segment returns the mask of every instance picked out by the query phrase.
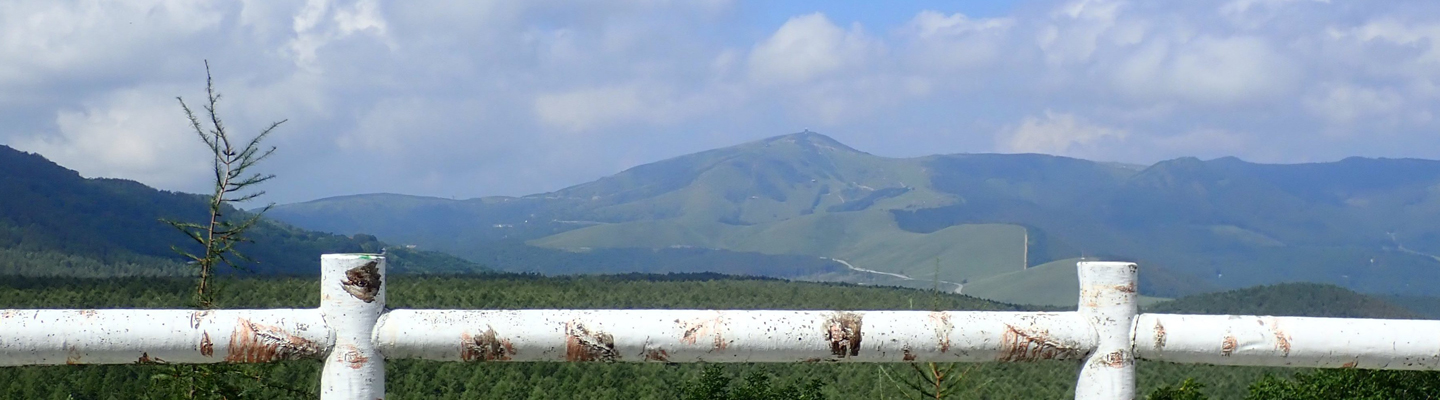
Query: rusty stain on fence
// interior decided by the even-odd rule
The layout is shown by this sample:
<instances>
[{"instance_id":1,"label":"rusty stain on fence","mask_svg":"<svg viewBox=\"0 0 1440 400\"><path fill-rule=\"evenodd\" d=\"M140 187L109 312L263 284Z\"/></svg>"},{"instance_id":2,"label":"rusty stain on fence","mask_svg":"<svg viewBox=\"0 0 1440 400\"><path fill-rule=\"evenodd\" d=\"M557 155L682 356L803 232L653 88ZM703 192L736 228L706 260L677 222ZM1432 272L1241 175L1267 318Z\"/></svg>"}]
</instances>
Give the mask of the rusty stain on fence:
<instances>
[{"instance_id":1,"label":"rusty stain on fence","mask_svg":"<svg viewBox=\"0 0 1440 400\"><path fill-rule=\"evenodd\" d=\"M199 346L199 352L204 356L209 357L213 357L213 343L210 338L207 332L202 332L201 340Z\"/></svg>"},{"instance_id":2,"label":"rusty stain on fence","mask_svg":"<svg viewBox=\"0 0 1440 400\"><path fill-rule=\"evenodd\" d=\"M363 265L346 271L346 279L342 281L342 288L348 293L356 298L368 303L373 302L383 283L381 275L378 269L376 261L371 261Z\"/></svg>"},{"instance_id":3,"label":"rusty stain on fence","mask_svg":"<svg viewBox=\"0 0 1440 400\"><path fill-rule=\"evenodd\" d=\"M279 327L257 324L241 317L230 337L229 348L225 361L250 363L316 357L321 351L320 346L310 340L291 334Z\"/></svg>"},{"instance_id":4,"label":"rusty stain on fence","mask_svg":"<svg viewBox=\"0 0 1440 400\"><path fill-rule=\"evenodd\" d=\"M1068 359L1075 358L1083 353L1083 349L1061 342L1050 337L1048 330L1027 331L1006 323L1006 331L1002 336L1001 349L998 361L1031 361L1047 359Z\"/></svg>"},{"instance_id":5,"label":"rusty stain on fence","mask_svg":"<svg viewBox=\"0 0 1440 400\"><path fill-rule=\"evenodd\" d=\"M647 349L644 354L644 360L649 361L669 362L669 355L667 351L663 349Z\"/></svg>"},{"instance_id":6,"label":"rusty stain on fence","mask_svg":"<svg viewBox=\"0 0 1440 400\"><path fill-rule=\"evenodd\" d=\"M913 351L911 347L907 345L902 349L903 353L902 360L908 362L916 360L916 356Z\"/></svg>"},{"instance_id":7,"label":"rusty stain on fence","mask_svg":"<svg viewBox=\"0 0 1440 400\"><path fill-rule=\"evenodd\" d=\"M1107 354L1100 361L1105 365L1114 368L1120 368L1133 363L1133 358L1123 350L1117 350Z\"/></svg>"},{"instance_id":8,"label":"rusty stain on fence","mask_svg":"<svg viewBox=\"0 0 1440 400\"><path fill-rule=\"evenodd\" d=\"M928 315L935 327L935 333L938 342L937 345L941 353L947 353L951 346L950 336L953 333L954 327L950 320L950 314L946 312L932 312Z\"/></svg>"},{"instance_id":9,"label":"rusty stain on fence","mask_svg":"<svg viewBox=\"0 0 1440 400\"><path fill-rule=\"evenodd\" d=\"M1163 350L1166 344L1166 332L1164 327L1161 322L1157 319L1153 328L1155 335L1154 347L1158 351Z\"/></svg>"},{"instance_id":10,"label":"rusty stain on fence","mask_svg":"<svg viewBox=\"0 0 1440 400\"><path fill-rule=\"evenodd\" d=\"M1238 342L1236 338L1231 334L1227 334L1224 338L1222 343L1221 352L1221 356L1231 356L1238 346Z\"/></svg>"},{"instance_id":11,"label":"rusty stain on fence","mask_svg":"<svg viewBox=\"0 0 1440 400\"><path fill-rule=\"evenodd\" d=\"M1117 292L1131 294L1136 293L1137 287L1134 282L1123 285L1088 285L1081 288L1080 296L1082 305L1090 308L1099 307L1102 299L1109 292Z\"/></svg>"},{"instance_id":12,"label":"rusty stain on fence","mask_svg":"<svg viewBox=\"0 0 1440 400\"><path fill-rule=\"evenodd\" d=\"M345 362L350 369L359 369L369 362L369 358L365 356L359 349L352 345L344 345L345 349L341 354L341 360Z\"/></svg>"},{"instance_id":13,"label":"rusty stain on fence","mask_svg":"<svg viewBox=\"0 0 1440 400\"><path fill-rule=\"evenodd\" d=\"M613 336L607 333L598 331L593 332L582 323L575 320L566 324L566 360L571 362L588 361L598 361L613 362L620 358L615 348Z\"/></svg>"},{"instance_id":14,"label":"rusty stain on fence","mask_svg":"<svg viewBox=\"0 0 1440 400\"><path fill-rule=\"evenodd\" d=\"M75 346L71 345L72 346L68 346L67 350L66 365L77 365L81 363L82 354L80 352Z\"/></svg>"},{"instance_id":15,"label":"rusty stain on fence","mask_svg":"<svg viewBox=\"0 0 1440 400\"><path fill-rule=\"evenodd\" d=\"M461 335L461 359L466 362L475 361L510 361L516 352L515 348L508 339L499 338L494 329L487 327L486 331L478 335L472 335L468 332Z\"/></svg>"},{"instance_id":16,"label":"rusty stain on fence","mask_svg":"<svg viewBox=\"0 0 1440 400\"><path fill-rule=\"evenodd\" d=\"M136 364L164 364L165 361L157 357L152 357L148 355L148 352L142 352L141 357L137 360Z\"/></svg>"},{"instance_id":17,"label":"rusty stain on fence","mask_svg":"<svg viewBox=\"0 0 1440 400\"><path fill-rule=\"evenodd\" d=\"M192 312L190 316L190 327L193 329L197 329L200 327L202 320L210 314L210 310L201 310Z\"/></svg>"},{"instance_id":18,"label":"rusty stain on fence","mask_svg":"<svg viewBox=\"0 0 1440 400\"><path fill-rule=\"evenodd\" d=\"M1271 322L1268 326L1276 340L1276 348L1282 351L1283 353L1282 357L1288 357L1291 350L1290 336L1283 331L1278 325L1278 321L1272 318ZM1264 325L1263 320L1260 324Z\"/></svg>"},{"instance_id":19,"label":"rusty stain on fence","mask_svg":"<svg viewBox=\"0 0 1440 400\"><path fill-rule=\"evenodd\" d=\"M712 318L707 318L694 320L687 322L675 321L680 324L683 332L681 341L686 344L694 344L698 343L700 338L708 336L712 336L712 341L711 351L725 350L730 343L723 338L723 330L724 324L722 319L718 314Z\"/></svg>"},{"instance_id":20,"label":"rusty stain on fence","mask_svg":"<svg viewBox=\"0 0 1440 400\"><path fill-rule=\"evenodd\" d=\"M862 339L862 317L859 313L847 312L838 312L826 321L826 339L829 343L832 355L842 358L849 356L858 356Z\"/></svg>"},{"instance_id":21,"label":"rusty stain on fence","mask_svg":"<svg viewBox=\"0 0 1440 400\"><path fill-rule=\"evenodd\" d=\"M1101 291L1097 290L1090 286L1082 286L1080 293L1080 305L1089 308L1093 308L1098 307L1099 301L1099 296L1101 295Z\"/></svg>"}]
</instances>

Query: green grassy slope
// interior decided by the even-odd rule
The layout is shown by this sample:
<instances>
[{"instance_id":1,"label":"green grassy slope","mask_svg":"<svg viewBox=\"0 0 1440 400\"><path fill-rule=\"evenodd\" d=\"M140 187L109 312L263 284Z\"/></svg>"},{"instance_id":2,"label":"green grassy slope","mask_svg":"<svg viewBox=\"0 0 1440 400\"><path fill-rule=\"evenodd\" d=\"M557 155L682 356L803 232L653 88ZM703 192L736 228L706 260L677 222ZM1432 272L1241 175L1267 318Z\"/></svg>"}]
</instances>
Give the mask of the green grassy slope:
<instances>
[{"instance_id":1,"label":"green grassy slope","mask_svg":"<svg viewBox=\"0 0 1440 400\"><path fill-rule=\"evenodd\" d=\"M1077 268L1080 258L1074 258L1054 261L1031 267L1022 271L1015 271L969 282L961 293L981 298L1008 303L1053 307L1072 308L1078 305L1079 291ZM1156 267L1141 267L1140 272L1141 288L1150 288L1155 292L1165 293L1164 287L1185 284L1170 281L1179 277L1171 276L1169 271ZM1140 300L1143 307L1171 300L1168 298L1141 294Z\"/></svg>"},{"instance_id":2,"label":"green grassy slope","mask_svg":"<svg viewBox=\"0 0 1440 400\"><path fill-rule=\"evenodd\" d=\"M987 224L956 225L929 233L915 233L900 229L888 212L880 210L805 215L774 223L745 226L696 223L675 220L647 221L599 225L570 231L532 241L536 245L549 248L577 249L597 247L655 247L688 246L770 254L800 254L839 259L857 268L899 274L922 280L932 280L936 262L940 265L939 280L953 282L980 278L1022 269L1024 262L1024 228L1015 225Z\"/></svg>"},{"instance_id":3,"label":"green grassy slope","mask_svg":"<svg viewBox=\"0 0 1440 400\"><path fill-rule=\"evenodd\" d=\"M1010 272L972 281L965 285L962 294L1008 303L1053 306L1073 306L1078 303L1079 287L1076 266L1077 259L1059 260L1039 265L1023 270Z\"/></svg>"}]
</instances>

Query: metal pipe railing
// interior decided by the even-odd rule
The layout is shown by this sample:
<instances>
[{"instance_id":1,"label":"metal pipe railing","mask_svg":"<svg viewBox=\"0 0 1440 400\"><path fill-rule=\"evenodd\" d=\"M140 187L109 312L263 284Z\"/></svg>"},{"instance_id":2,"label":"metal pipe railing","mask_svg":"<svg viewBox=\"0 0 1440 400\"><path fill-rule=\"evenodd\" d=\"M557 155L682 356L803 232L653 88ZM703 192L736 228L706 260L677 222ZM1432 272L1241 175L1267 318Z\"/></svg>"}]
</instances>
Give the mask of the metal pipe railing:
<instances>
[{"instance_id":1,"label":"metal pipe railing","mask_svg":"<svg viewBox=\"0 0 1440 400\"><path fill-rule=\"evenodd\" d=\"M331 331L317 310L295 309L249 310L165 310L110 309L102 310L0 310L0 366L85 364L268 362L285 359L318 359L329 352Z\"/></svg>"},{"instance_id":2,"label":"metal pipe railing","mask_svg":"<svg viewBox=\"0 0 1440 400\"><path fill-rule=\"evenodd\" d=\"M1082 262L1077 265L1081 289L1077 312L681 310L385 310L385 258L367 254L332 254L322 256L321 305L318 309L225 310L0 310L0 365L263 362L285 359L322 358L321 399L372 399L384 397L384 359L403 358L473 362L530 361L586 362L872 362L1081 360L1076 389L1076 399L1134 399L1136 360L1232 365L1440 370L1440 321L1146 314L1137 315L1136 264L1116 262Z\"/></svg>"},{"instance_id":3,"label":"metal pipe railing","mask_svg":"<svg viewBox=\"0 0 1440 400\"><path fill-rule=\"evenodd\" d=\"M1082 359L1098 340L1077 313L871 311L673 310L395 310L384 316L376 330L375 339L386 358L410 358L451 361L790 362L840 361L861 362L941 361L979 362L995 360Z\"/></svg>"},{"instance_id":4,"label":"metal pipe railing","mask_svg":"<svg viewBox=\"0 0 1440 400\"><path fill-rule=\"evenodd\" d=\"M1225 365L1412 370L1433 370L1440 368L1440 321L1255 316L1142 314L1138 317L1134 337L1136 354L1143 359L1181 363Z\"/></svg>"}]
</instances>

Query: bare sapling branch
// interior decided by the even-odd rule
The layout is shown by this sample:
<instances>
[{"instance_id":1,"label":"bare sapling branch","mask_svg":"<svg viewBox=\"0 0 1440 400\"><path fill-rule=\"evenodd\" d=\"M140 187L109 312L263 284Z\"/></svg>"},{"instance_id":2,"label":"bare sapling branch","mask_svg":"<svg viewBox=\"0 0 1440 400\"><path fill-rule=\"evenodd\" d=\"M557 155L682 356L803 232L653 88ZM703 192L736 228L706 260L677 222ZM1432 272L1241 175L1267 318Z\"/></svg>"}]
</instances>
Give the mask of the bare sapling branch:
<instances>
[{"instance_id":1,"label":"bare sapling branch","mask_svg":"<svg viewBox=\"0 0 1440 400\"><path fill-rule=\"evenodd\" d=\"M248 141L233 140L217 110L222 96L216 90L207 60L205 64L207 101L203 108L206 118L197 115L181 97L177 98L193 130L211 151L214 183L212 193L208 199L208 218L203 224L165 220L164 222L181 231L205 250L199 254L186 251L177 246L171 246L197 267L199 276L195 296L196 304L202 308L213 308L214 295L211 280L219 267L243 268L232 260L252 261L236 250L236 244L250 241L245 234L247 230L255 226L271 205L266 206L239 219L229 217L224 214L233 210L236 204L251 201L266 193L253 187L276 177L272 174L251 173L249 169L273 154L276 148L262 146L262 141L286 120L274 122ZM245 143L237 148L236 143Z\"/></svg>"}]
</instances>

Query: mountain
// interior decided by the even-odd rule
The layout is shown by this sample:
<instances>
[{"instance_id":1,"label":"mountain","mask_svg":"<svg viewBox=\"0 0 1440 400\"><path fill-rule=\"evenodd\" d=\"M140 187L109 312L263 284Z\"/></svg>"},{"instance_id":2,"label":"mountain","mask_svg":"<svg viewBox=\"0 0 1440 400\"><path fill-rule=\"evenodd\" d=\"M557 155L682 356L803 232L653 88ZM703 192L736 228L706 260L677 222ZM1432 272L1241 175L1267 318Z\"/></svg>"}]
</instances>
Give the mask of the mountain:
<instances>
[{"instance_id":1,"label":"mountain","mask_svg":"<svg viewBox=\"0 0 1440 400\"><path fill-rule=\"evenodd\" d=\"M1143 265L1141 293L1170 298L1206 291L1294 281L1322 282L1371 293L1435 295L1440 289L1419 283L1440 280L1440 161L1350 158L1338 162L1284 165L1251 163L1231 157L1212 160L1185 158L1138 166L1034 154L960 154L891 159L859 151L826 136L806 131L644 164L586 184L528 196L453 200L385 194L338 197L276 207L272 216L307 228L342 233L369 232L392 241L448 252L508 269L548 272L525 256L493 260L489 254L558 251L579 254L603 249L618 251L705 249L749 254L821 257L840 263L845 270L809 274L810 278L957 290L993 288L1066 290L1073 268L1037 268L1050 262L1080 257L1137 261ZM1031 283L1002 283L1001 279L1021 279Z\"/></svg>"},{"instance_id":2,"label":"mountain","mask_svg":"<svg viewBox=\"0 0 1440 400\"><path fill-rule=\"evenodd\" d=\"M208 215L204 196L157 190L132 181L115 179L87 179L36 154L26 153L0 144L0 232L0 274L36 276L129 276L186 275L192 271L170 246L175 245L195 253L185 236L160 220L203 221ZM265 219L248 236L255 242L240 244L237 249L256 262L243 264L253 273L271 275L317 275L321 253L375 252L386 246L371 235L357 234L350 237L304 230ZM484 270L479 265L441 253L416 251L392 247L388 254L396 272L466 272ZM224 214L242 218L245 213L227 208Z\"/></svg>"}]
</instances>

